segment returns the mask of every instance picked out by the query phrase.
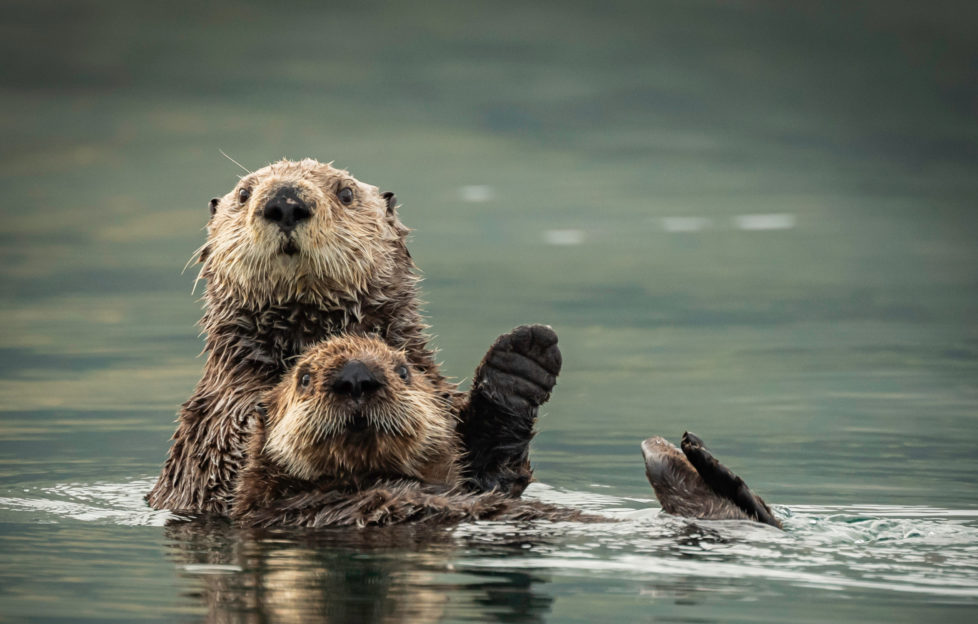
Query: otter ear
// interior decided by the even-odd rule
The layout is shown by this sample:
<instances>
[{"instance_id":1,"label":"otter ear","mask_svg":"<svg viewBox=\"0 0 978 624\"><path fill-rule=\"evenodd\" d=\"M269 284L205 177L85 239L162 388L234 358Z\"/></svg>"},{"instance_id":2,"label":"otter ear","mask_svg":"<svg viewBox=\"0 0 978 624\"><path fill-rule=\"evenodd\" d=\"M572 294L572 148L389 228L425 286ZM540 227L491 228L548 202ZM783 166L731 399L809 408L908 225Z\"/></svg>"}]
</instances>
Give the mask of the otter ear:
<instances>
[{"instance_id":1,"label":"otter ear","mask_svg":"<svg viewBox=\"0 0 978 624\"><path fill-rule=\"evenodd\" d=\"M395 194L391 192L385 192L381 194L381 197L385 199L386 203L386 211L388 216L393 215L396 209L397 201Z\"/></svg>"},{"instance_id":2,"label":"otter ear","mask_svg":"<svg viewBox=\"0 0 978 624\"><path fill-rule=\"evenodd\" d=\"M255 412L258 417L259 421L264 425L266 422L267 414L267 410L266 406L262 403L258 403L255 408Z\"/></svg>"}]
</instances>

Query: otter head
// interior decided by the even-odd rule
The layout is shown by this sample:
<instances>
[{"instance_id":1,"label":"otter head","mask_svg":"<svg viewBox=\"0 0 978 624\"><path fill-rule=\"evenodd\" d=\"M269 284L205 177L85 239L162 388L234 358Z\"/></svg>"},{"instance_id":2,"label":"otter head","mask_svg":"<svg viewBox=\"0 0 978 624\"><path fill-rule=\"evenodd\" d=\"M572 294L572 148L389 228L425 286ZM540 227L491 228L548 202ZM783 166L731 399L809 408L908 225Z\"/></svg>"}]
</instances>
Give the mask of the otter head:
<instances>
[{"instance_id":1,"label":"otter head","mask_svg":"<svg viewBox=\"0 0 978 624\"><path fill-rule=\"evenodd\" d=\"M309 349L266 397L263 405L265 437L262 453L292 476L308 480L327 478L362 480L376 478L414 478L429 483L453 484L457 476L458 445L451 408L426 377L411 365L403 352L396 351L377 338L345 335L336 337Z\"/></svg>"},{"instance_id":2,"label":"otter head","mask_svg":"<svg viewBox=\"0 0 978 624\"><path fill-rule=\"evenodd\" d=\"M356 299L372 284L392 282L398 272L404 272L412 266L404 241L409 230L396 218L396 197L357 180L346 171L309 159L298 162L283 160L246 175L226 196L211 199L207 241L200 251L201 276L217 287L229 290L238 301L265 304L286 301Z\"/></svg>"}]
</instances>

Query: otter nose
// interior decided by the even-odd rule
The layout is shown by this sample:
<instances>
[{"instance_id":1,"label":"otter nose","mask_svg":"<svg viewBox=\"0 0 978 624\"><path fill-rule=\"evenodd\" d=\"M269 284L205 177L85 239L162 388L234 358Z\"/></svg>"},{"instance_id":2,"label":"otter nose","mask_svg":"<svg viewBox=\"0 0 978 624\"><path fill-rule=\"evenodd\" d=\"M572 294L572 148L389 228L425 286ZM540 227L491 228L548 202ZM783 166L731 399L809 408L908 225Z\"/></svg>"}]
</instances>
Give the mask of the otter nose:
<instances>
[{"instance_id":1,"label":"otter nose","mask_svg":"<svg viewBox=\"0 0 978 624\"><path fill-rule=\"evenodd\" d=\"M261 216L266 220L277 225L284 233L289 234L301 223L311 218L312 214L307 204L300 199L295 189L290 187L284 187L279 189L271 199L267 202L262 210Z\"/></svg>"},{"instance_id":2,"label":"otter nose","mask_svg":"<svg viewBox=\"0 0 978 624\"><path fill-rule=\"evenodd\" d=\"M383 385L371 372L363 362L356 360L351 360L333 378L332 389L336 394L348 396L357 399L365 395L370 395Z\"/></svg>"}]
</instances>

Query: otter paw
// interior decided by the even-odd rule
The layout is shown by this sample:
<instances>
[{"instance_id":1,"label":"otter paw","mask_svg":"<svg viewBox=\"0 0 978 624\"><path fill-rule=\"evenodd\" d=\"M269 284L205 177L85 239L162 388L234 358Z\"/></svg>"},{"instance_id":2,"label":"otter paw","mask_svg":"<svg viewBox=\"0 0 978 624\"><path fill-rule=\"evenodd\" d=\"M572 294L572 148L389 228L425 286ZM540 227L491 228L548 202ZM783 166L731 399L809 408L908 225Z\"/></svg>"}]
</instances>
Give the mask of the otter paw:
<instances>
[{"instance_id":1,"label":"otter paw","mask_svg":"<svg viewBox=\"0 0 978 624\"><path fill-rule=\"evenodd\" d=\"M713 456L699 437L688 431L683 434L681 448L687 459L693 466L707 485L718 495L731 501L747 515L758 521L782 529L781 522L777 519L766 503L749 488L742 478L737 475Z\"/></svg>"},{"instance_id":2,"label":"otter paw","mask_svg":"<svg viewBox=\"0 0 978 624\"><path fill-rule=\"evenodd\" d=\"M499 406L509 411L520 412L536 408L548 400L562 366L562 358L557 343L557 336L551 327L540 325L524 325L500 336L490 348L476 372L474 389Z\"/></svg>"}]
</instances>

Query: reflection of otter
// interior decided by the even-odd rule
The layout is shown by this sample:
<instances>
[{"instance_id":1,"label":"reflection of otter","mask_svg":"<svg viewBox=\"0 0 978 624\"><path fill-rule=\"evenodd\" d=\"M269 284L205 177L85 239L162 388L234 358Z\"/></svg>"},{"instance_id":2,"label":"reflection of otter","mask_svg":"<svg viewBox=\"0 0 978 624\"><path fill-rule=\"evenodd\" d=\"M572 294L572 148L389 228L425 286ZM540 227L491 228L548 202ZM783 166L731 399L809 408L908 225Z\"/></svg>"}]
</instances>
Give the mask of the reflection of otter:
<instances>
[{"instance_id":1,"label":"reflection of otter","mask_svg":"<svg viewBox=\"0 0 978 624\"><path fill-rule=\"evenodd\" d=\"M424 375L441 395L452 401L465 458L459 467L468 488L475 490L499 489L516 496L532 478L526 450L538 406L547 400L560 367L555 334L542 326L520 328L498 339L477 371L470 394L462 396L439 374L418 309L417 278L405 241L408 231L398 218L394 195L355 180L348 172L309 159L298 162L281 161L249 174L227 195L212 200L207 242L200 251L201 277L207 280L202 324L208 354L202 378L183 407L166 464L148 499L153 507L191 513L228 511L255 403L285 372L291 359L329 336L345 332L371 332L404 353L417 375Z\"/></svg>"},{"instance_id":2,"label":"reflection of otter","mask_svg":"<svg viewBox=\"0 0 978 624\"><path fill-rule=\"evenodd\" d=\"M410 523L449 524L467 520L603 520L575 510L509 497L497 492L477 493L461 491L459 442L450 405L438 394L436 385L413 365L404 351L395 351L378 338L344 335L310 349L265 400L247 449L247 462L238 484L231 516L247 526L379 526Z\"/></svg>"},{"instance_id":3,"label":"reflection of otter","mask_svg":"<svg viewBox=\"0 0 978 624\"><path fill-rule=\"evenodd\" d=\"M547 578L520 571L468 568L461 574L453 569L463 555L500 558L524 554L526 541L483 543L468 541L442 529L411 525L362 529L267 531L235 528L222 521L171 522L165 529L168 556L182 571L182 585L191 604L206 611L206 623L319 622L339 623L435 622L485 618L490 614L499 621L542 622L553 607L553 597L541 589ZM533 536L533 543L548 543L542 538Z\"/></svg>"},{"instance_id":4,"label":"reflection of otter","mask_svg":"<svg viewBox=\"0 0 978 624\"><path fill-rule=\"evenodd\" d=\"M716 460L696 435L685 432L681 443L682 451L661 437L651 437L641 444L646 466L646 474L664 511L672 514L707 519L750 519L781 528L781 524L764 501L750 490L744 481Z\"/></svg>"}]
</instances>

